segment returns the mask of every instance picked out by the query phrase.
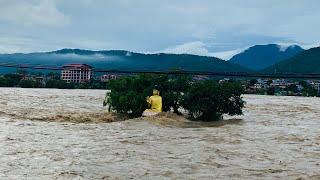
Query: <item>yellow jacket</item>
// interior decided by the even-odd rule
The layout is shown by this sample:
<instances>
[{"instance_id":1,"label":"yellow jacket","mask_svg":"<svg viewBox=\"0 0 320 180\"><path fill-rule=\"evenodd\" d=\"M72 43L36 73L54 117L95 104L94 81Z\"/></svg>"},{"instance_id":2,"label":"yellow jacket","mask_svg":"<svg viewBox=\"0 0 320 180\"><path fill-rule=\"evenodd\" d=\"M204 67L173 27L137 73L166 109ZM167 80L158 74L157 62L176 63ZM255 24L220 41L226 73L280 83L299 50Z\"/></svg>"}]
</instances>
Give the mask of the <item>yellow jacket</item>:
<instances>
[{"instance_id":1,"label":"yellow jacket","mask_svg":"<svg viewBox=\"0 0 320 180\"><path fill-rule=\"evenodd\" d=\"M147 101L150 105L151 106L150 109L151 110L155 112L162 112L162 97L158 95L154 95L150 97L147 100Z\"/></svg>"}]
</instances>

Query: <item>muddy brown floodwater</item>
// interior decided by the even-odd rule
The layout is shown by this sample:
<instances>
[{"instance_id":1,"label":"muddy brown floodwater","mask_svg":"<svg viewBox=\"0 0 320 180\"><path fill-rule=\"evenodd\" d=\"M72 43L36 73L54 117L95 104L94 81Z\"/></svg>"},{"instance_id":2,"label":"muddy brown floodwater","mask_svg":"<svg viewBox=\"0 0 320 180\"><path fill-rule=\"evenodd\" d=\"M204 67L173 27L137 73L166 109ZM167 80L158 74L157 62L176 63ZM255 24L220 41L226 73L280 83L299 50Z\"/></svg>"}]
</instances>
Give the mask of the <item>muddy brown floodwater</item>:
<instances>
[{"instance_id":1,"label":"muddy brown floodwater","mask_svg":"<svg viewBox=\"0 0 320 180\"><path fill-rule=\"evenodd\" d=\"M94 90L60 90L0 88L0 179L320 179L320 99L316 98L290 97L279 97L247 95L243 96L247 103L243 116L230 120L238 123L222 123L216 126L207 124L201 124L189 127L179 126L181 119L169 114L149 119L142 118L133 120L109 123L100 123L113 120L101 105L106 91ZM166 126L161 120L171 122L171 126Z\"/></svg>"}]
</instances>

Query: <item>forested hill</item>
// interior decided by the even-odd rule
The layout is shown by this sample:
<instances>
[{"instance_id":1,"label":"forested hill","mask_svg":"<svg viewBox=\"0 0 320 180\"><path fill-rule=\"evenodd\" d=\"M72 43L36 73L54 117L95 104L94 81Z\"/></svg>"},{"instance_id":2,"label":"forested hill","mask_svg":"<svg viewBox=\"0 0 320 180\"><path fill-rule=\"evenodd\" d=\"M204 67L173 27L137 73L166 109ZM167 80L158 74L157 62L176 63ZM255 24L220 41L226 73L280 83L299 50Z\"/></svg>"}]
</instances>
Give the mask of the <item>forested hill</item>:
<instances>
[{"instance_id":1,"label":"forested hill","mask_svg":"<svg viewBox=\"0 0 320 180\"><path fill-rule=\"evenodd\" d=\"M316 47L318 48L313 48L305 51L289 59L278 63L274 65L263 70L264 72L273 73L320 73L320 47Z\"/></svg>"},{"instance_id":2,"label":"forested hill","mask_svg":"<svg viewBox=\"0 0 320 180\"><path fill-rule=\"evenodd\" d=\"M108 51L95 51L75 49L64 49L56 51L40 53L20 54L0 54L0 63L6 62L24 64L33 64L59 66L70 63L85 63L97 68L103 68L113 70L138 70L161 71L173 70L200 71L227 72L242 72L249 71L247 68L213 57L200 56L183 54L179 55L173 54L165 54L161 53L157 54L149 54L135 53L127 51L114 50ZM1 69L3 73L9 69Z\"/></svg>"},{"instance_id":3,"label":"forested hill","mask_svg":"<svg viewBox=\"0 0 320 180\"><path fill-rule=\"evenodd\" d=\"M258 45L251 47L243 52L236 55L230 59L230 62L235 63L248 68L255 70L261 70L277 63L283 60L285 60L294 56L304 51L301 47L296 45L288 46L283 46L276 44L269 44L267 45Z\"/></svg>"}]
</instances>

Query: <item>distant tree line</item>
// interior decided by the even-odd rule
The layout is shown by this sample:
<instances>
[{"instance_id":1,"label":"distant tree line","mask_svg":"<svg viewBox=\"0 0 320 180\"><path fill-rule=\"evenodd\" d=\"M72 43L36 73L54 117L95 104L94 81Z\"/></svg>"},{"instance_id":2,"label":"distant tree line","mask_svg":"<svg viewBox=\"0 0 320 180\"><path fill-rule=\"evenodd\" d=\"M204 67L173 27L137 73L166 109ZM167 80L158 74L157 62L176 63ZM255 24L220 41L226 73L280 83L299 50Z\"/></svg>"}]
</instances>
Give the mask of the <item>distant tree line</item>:
<instances>
[{"instance_id":1,"label":"distant tree line","mask_svg":"<svg viewBox=\"0 0 320 180\"><path fill-rule=\"evenodd\" d=\"M35 75L46 77L46 81L41 81L33 79L26 79L26 74L22 72L18 73L6 74L2 76L0 76L0 87L11 87L32 88L48 88L69 89L106 89L106 83L98 81L99 80L92 80L88 82L79 84L73 83L69 83L65 81L61 80L59 74L55 73L50 73L46 75L40 74L32 74Z\"/></svg>"}]
</instances>

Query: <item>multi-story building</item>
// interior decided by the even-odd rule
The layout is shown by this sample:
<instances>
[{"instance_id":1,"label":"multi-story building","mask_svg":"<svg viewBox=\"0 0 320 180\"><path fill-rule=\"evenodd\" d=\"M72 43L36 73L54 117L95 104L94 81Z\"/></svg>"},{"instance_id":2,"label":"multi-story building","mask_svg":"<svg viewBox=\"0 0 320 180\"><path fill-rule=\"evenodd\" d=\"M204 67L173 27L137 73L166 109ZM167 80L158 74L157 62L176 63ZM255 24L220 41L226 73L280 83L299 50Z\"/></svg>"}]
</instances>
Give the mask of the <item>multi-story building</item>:
<instances>
[{"instance_id":1,"label":"multi-story building","mask_svg":"<svg viewBox=\"0 0 320 180\"><path fill-rule=\"evenodd\" d=\"M86 64L68 64L63 66L63 69L61 73L61 79L67 81L67 82L78 83L84 83L90 81L92 77L92 67Z\"/></svg>"}]
</instances>

